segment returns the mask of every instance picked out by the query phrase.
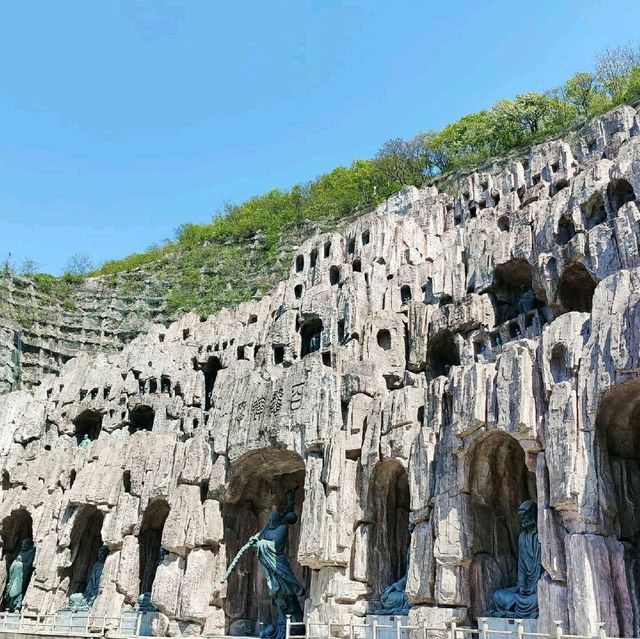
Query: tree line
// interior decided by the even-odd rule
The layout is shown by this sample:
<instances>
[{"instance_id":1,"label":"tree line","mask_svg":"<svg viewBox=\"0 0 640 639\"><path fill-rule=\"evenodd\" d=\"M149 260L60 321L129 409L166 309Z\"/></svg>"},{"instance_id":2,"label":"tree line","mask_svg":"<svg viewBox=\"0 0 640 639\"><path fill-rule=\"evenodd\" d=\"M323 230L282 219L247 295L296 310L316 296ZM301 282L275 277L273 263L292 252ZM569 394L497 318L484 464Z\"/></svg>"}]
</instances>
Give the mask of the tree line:
<instances>
[{"instance_id":1,"label":"tree line","mask_svg":"<svg viewBox=\"0 0 640 639\"><path fill-rule=\"evenodd\" d=\"M105 263L96 273L107 274L130 269L155 260L166 251L205 241L243 240L260 231L268 255L273 258L281 245L281 232L297 221L339 217L370 209L404 186L411 185L420 187L453 170L469 170L488 160L558 135L618 105L640 101L640 44L631 43L604 50L595 60L594 69L577 73L560 87L543 93L528 92L511 99L501 100L490 108L461 118L440 131L421 132L409 140L398 138L387 141L372 159L355 161L348 167L340 167L305 184L295 186L288 191L276 189L238 205L228 204L215 216L210 224L184 224L177 229L175 241L126 258Z\"/></svg>"},{"instance_id":2,"label":"tree line","mask_svg":"<svg viewBox=\"0 0 640 639\"><path fill-rule=\"evenodd\" d=\"M439 132L429 131L420 133L410 140L394 139L385 143L375 158L381 170L388 178L404 184L422 185L435 176L457 169L469 169L489 159L501 156L515 149L526 147L564 132L587 119L601 114L621 104L636 102L640 97L640 46L636 43L605 49L596 59L594 71L579 71L560 87L544 93L527 92L512 99L501 100L490 108L461 118Z\"/></svg>"},{"instance_id":3,"label":"tree line","mask_svg":"<svg viewBox=\"0 0 640 639\"><path fill-rule=\"evenodd\" d=\"M182 265L180 256L173 264L175 268L185 267L192 270L198 259L188 256L190 248L203 242L241 243L252 237L258 239L267 261L275 261L282 248L283 233L302 221L333 221L371 209L405 185L422 186L451 171L471 169L492 158L497 158L513 150L527 147L564 132L622 103L635 103L640 100L640 47L637 42L605 49L596 59L593 70L578 72L560 87L543 93L530 92L499 101L490 108L461 118L440 131L424 131L407 140L398 138L387 141L372 159L357 160L347 167L339 167L305 184L297 185L288 190L276 189L240 204L228 204L215 214L210 224L183 224L176 230L174 239L119 260L108 261L94 271L87 255L75 255L70 260L64 275L68 280L89 275L107 275L130 270L180 251L189 263ZM32 261L27 260L28 275L38 271ZM5 272L11 269L5 264Z\"/></svg>"}]
</instances>

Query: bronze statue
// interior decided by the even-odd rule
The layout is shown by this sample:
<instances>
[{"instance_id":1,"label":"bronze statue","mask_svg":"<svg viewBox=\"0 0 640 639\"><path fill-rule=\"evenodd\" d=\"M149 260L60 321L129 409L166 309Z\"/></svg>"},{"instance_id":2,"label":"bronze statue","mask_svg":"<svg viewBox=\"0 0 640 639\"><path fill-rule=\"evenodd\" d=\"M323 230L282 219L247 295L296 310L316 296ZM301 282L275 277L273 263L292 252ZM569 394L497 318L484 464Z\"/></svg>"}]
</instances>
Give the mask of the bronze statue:
<instances>
[{"instance_id":1,"label":"bronze statue","mask_svg":"<svg viewBox=\"0 0 640 639\"><path fill-rule=\"evenodd\" d=\"M482 616L495 617L528 619L538 617L538 607L537 584L542 575L541 554L541 549L537 531L537 507L535 502L529 500L522 503L518 509L518 516L520 520L522 530L518 539L518 581L516 586L498 590L493 594L492 608L488 611L484 612Z\"/></svg>"},{"instance_id":2,"label":"bronze statue","mask_svg":"<svg viewBox=\"0 0 640 639\"><path fill-rule=\"evenodd\" d=\"M74 612L79 611L90 610L99 592L100 581L106 559L109 553L108 547L103 545L99 548L96 562L93 565L90 572L86 587L83 593L76 593L71 595L69 602L69 608Z\"/></svg>"},{"instance_id":3,"label":"bronze statue","mask_svg":"<svg viewBox=\"0 0 640 639\"><path fill-rule=\"evenodd\" d=\"M387 586L384 590L381 596L381 602L382 608L374 612L374 614L393 615L404 615L408 614L411 604L405 591L406 587L408 572L410 551L410 547L407 552L405 575L399 580ZM415 528L415 524L409 524L408 528L410 537Z\"/></svg>"},{"instance_id":4,"label":"bronze statue","mask_svg":"<svg viewBox=\"0 0 640 639\"><path fill-rule=\"evenodd\" d=\"M157 612L157 609L152 604L151 599L152 593L149 591L143 593L138 597L137 602L134 608L135 610L145 612ZM150 581L152 586L157 570L158 566L162 564L168 552L168 551L161 546L159 546L158 557L153 570L153 576Z\"/></svg>"},{"instance_id":5,"label":"bronze statue","mask_svg":"<svg viewBox=\"0 0 640 639\"><path fill-rule=\"evenodd\" d=\"M4 602L6 610L10 612L18 612L21 610L24 594L25 594L32 574L35 555L35 548L32 539L28 537L21 540L20 549L17 555L10 565L7 582L4 595Z\"/></svg>"},{"instance_id":6,"label":"bronze statue","mask_svg":"<svg viewBox=\"0 0 640 639\"><path fill-rule=\"evenodd\" d=\"M252 536L236 555L223 579L226 581L244 553L251 548L256 549L257 557L265 576L273 604L277 607L279 614L277 623L266 627L260 636L278 639L284 639L286 630L286 619L289 615L292 622L303 622L303 615L299 598L305 594L304 588L293 573L289 560L285 554L289 533L289 527L297 522L297 516L294 510L296 488L287 492L288 502L284 510L271 512L266 526L258 533ZM300 624L292 627L291 635L304 634L304 629Z\"/></svg>"}]
</instances>

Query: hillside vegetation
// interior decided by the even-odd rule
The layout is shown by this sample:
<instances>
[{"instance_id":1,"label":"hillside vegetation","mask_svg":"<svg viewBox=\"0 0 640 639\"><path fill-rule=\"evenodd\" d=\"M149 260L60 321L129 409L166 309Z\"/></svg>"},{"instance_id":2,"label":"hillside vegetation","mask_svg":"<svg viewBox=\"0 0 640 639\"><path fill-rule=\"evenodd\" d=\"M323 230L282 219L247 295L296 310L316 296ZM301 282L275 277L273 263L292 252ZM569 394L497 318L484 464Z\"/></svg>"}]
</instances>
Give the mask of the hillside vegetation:
<instances>
[{"instance_id":1,"label":"hillside vegetation","mask_svg":"<svg viewBox=\"0 0 640 639\"><path fill-rule=\"evenodd\" d=\"M397 139L387 141L373 159L355 160L349 167L340 167L305 184L297 185L287 191L276 189L237 205L228 205L207 224L184 224L178 229L174 240L119 260L109 261L91 272L87 260L75 258L64 276L35 275L41 289L52 296L67 297L70 288L87 275L102 277L117 287L121 275L138 269L147 289L150 275L157 279L157 294L165 298L169 314L181 310L194 310L204 315L264 293L285 274L295 245L313 233L334 230L372 208L405 185L424 186L453 173L468 171L484 162L560 134L622 103L633 103L640 99L640 46L626 45L604 51L596 60L593 72L579 72L561 87L544 93L527 93L499 101L489 109L465 116L438 132L426 131L409 140ZM126 280L131 296L136 294L135 282L129 276Z\"/></svg>"}]
</instances>

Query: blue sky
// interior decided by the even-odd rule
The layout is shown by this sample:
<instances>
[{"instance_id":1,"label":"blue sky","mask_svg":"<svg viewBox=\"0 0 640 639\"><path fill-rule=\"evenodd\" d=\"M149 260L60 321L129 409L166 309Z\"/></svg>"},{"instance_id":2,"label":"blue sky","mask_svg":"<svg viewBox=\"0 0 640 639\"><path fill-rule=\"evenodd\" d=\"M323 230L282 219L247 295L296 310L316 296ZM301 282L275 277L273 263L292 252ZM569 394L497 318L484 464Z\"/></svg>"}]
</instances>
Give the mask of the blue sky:
<instances>
[{"instance_id":1,"label":"blue sky","mask_svg":"<svg viewBox=\"0 0 640 639\"><path fill-rule=\"evenodd\" d=\"M23 1L0 4L0 257L35 258L46 272L60 273L72 253L88 253L96 264L137 251L168 238L181 222L206 222L227 201L237 202L275 187L285 188L360 157L370 157L386 139L441 126L522 91L547 89L557 85L577 71L590 68L596 52L637 37L640 3L636 0L539 0L535 3L506 0L465 1L281 0L244 2L185 0Z\"/></svg>"}]
</instances>

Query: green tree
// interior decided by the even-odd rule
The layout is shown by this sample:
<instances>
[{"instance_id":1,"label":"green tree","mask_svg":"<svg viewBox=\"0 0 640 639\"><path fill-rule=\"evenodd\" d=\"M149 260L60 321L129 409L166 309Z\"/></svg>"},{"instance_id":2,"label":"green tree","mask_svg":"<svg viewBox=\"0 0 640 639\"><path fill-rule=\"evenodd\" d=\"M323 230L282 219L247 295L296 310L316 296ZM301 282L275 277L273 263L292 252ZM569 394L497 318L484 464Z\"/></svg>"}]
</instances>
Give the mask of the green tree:
<instances>
[{"instance_id":1,"label":"green tree","mask_svg":"<svg viewBox=\"0 0 640 639\"><path fill-rule=\"evenodd\" d=\"M387 141L378 152L375 157L375 161L382 174L386 176L388 180L401 186L408 185L422 186L426 177L433 175L434 167L429 145L430 137L429 133L422 133L409 140L398 138Z\"/></svg>"},{"instance_id":2,"label":"green tree","mask_svg":"<svg viewBox=\"0 0 640 639\"><path fill-rule=\"evenodd\" d=\"M545 94L530 92L516 96L515 100L501 100L492 108L495 135L500 138L505 149L517 147L530 142L536 141L547 135L558 133L570 125L576 115L576 108L560 98Z\"/></svg>"},{"instance_id":3,"label":"green tree","mask_svg":"<svg viewBox=\"0 0 640 639\"><path fill-rule=\"evenodd\" d=\"M454 123L449 125L441 132L431 137L429 142L432 155L432 163L441 171L445 171L459 167L466 167L482 162L499 150L499 140L494 134L491 114L486 110L481 112L464 116Z\"/></svg>"},{"instance_id":4,"label":"green tree","mask_svg":"<svg viewBox=\"0 0 640 639\"><path fill-rule=\"evenodd\" d=\"M578 72L564 84L561 93L562 97L570 104L574 105L581 115L587 116L593 112L594 102L600 94L599 87L596 78L592 73L586 72Z\"/></svg>"}]
</instances>

